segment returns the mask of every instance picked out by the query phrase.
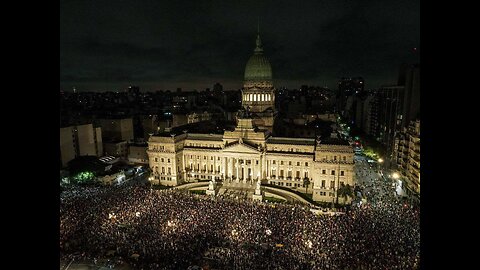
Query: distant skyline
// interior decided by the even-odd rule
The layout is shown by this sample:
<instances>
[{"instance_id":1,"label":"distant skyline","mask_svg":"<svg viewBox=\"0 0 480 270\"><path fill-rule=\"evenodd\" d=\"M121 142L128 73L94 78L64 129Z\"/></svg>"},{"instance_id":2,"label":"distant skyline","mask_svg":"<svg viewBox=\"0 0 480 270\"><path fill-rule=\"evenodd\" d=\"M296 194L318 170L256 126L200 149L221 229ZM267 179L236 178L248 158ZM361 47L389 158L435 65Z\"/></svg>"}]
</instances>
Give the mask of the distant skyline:
<instances>
[{"instance_id":1,"label":"distant skyline","mask_svg":"<svg viewBox=\"0 0 480 270\"><path fill-rule=\"evenodd\" d=\"M130 85L138 85L142 91L175 90L179 87L185 90L212 88L217 81L227 90L240 89L243 84L244 68L254 49L258 18L260 22L260 31L265 54L271 62L275 87L299 88L302 84L325 86L336 90L339 77L364 77L366 89L378 88L381 84L396 84L400 65L404 63L419 63L420 27L419 1L410 0L360 1L347 0L327 1L240 1L126 1L86 0L82 1L62 0L60 4L60 90L69 91L74 87L79 91L123 91Z\"/></svg>"}]
</instances>

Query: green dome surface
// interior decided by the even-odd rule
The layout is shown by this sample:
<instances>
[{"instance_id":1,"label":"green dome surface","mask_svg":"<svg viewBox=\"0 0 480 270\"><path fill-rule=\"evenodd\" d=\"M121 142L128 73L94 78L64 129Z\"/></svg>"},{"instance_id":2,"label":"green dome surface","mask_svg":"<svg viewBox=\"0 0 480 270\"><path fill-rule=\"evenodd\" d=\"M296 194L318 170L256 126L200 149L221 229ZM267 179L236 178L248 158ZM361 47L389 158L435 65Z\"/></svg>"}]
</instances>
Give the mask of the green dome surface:
<instances>
[{"instance_id":1,"label":"green dome surface","mask_svg":"<svg viewBox=\"0 0 480 270\"><path fill-rule=\"evenodd\" d=\"M270 63L268 59L264 55L259 53L255 53L255 54L251 56L247 63L245 70L245 81L272 81L272 71Z\"/></svg>"}]
</instances>

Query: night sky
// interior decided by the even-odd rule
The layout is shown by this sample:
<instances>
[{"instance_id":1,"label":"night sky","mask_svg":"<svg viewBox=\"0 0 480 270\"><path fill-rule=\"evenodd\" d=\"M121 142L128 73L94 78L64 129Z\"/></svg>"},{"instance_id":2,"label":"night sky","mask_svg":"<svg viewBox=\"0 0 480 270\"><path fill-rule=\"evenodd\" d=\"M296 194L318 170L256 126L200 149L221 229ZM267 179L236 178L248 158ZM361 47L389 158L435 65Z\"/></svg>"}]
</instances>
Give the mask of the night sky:
<instances>
[{"instance_id":1,"label":"night sky","mask_svg":"<svg viewBox=\"0 0 480 270\"><path fill-rule=\"evenodd\" d=\"M212 88L217 81L227 89L241 89L245 66L254 49L258 20L265 54L272 64L273 77L276 88L284 87L297 88L303 84L328 86L336 89L336 82L341 77L364 77L367 89L376 88L383 84L396 84L400 63L419 63L420 29L419 0L352 0L260 1L243 0L239 1L177 1L151 1L62 0L60 7L60 90L71 91L74 86L80 91L122 91L130 85L139 85L142 91L175 89L180 86L184 90Z\"/></svg>"}]
</instances>

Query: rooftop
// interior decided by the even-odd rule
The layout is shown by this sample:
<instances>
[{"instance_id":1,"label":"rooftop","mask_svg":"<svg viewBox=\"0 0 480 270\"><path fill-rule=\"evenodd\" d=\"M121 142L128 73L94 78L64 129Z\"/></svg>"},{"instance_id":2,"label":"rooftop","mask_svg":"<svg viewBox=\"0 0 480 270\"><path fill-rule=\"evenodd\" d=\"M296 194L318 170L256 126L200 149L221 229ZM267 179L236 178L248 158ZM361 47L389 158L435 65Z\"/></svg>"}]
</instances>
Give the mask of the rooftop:
<instances>
[{"instance_id":1,"label":"rooftop","mask_svg":"<svg viewBox=\"0 0 480 270\"><path fill-rule=\"evenodd\" d=\"M323 138L320 140L320 144L335 145L345 145L349 146L350 145L348 141L344 140L345 139L336 138L326 137L328 138Z\"/></svg>"},{"instance_id":2,"label":"rooftop","mask_svg":"<svg viewBox=\"0 0 480 270\"><path fill-rule=\"evenodd\" d=\"M193 133L189 133L188 132L187 139L200 140L220 141L224 140L223 139L223 134L201 134Z\"/></svg>"},{"instance_id":3,"label":"rooftop","mask_svg":"<svg viewBox=\"0 0 480 270\"><path fill-rule=\"evenodd\" d=\"M296 138L278 137L271 137L266 140L267 144L287 144L306 145L315 145L315 139L307 138Z\"/></svg>"}]
</instances>

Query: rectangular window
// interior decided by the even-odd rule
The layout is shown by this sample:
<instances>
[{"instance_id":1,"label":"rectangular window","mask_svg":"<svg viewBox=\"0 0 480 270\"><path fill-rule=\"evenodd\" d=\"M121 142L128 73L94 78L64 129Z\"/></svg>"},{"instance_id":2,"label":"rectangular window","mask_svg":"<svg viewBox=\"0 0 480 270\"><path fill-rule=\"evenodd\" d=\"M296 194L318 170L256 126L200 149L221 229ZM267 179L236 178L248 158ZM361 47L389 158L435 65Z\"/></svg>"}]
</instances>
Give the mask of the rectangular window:
<instances>
[{"instance_id":1,"label":"rectangular window","mask_svg":"<svg viewBox=\"0 0 480 270\"><path fill-rule=\"evenodd\" d=\"M168 167L168 172L169 176L171 173L171 169L172 168Z\"/></svg>"},{"instance_id":2,"label":"rectangular window","mask_svg":"<svg viewBox=\"0 0 480 270\"><path fill-rule=\"evenodd\" d=\"M283 165L283 161L281 161L280 165Z\"/></svg>"},{"instance_id":3,"label":"rectangular window","mask_svg":"<svg viewBox=\"0 0 480 270\"><path fill-rule=\"evenodd\" d=\"M283 177L284 175L284 170L280 170L280 176Z\"/></svg>"},{"instance_id":4,"label":"rectangular window","mask_svg":"<svg viewBox=\"0 0 480 270\"><path fill-rule=\"evenodd\" d=\"M322 180L322 182L321 187L324 188L325 188L325 180Z\"/></svg>"},{"instance_id":5,"label":"rectangular window","mask_svg":"<svg viewBox=\"0 0 480 270\"><path fill-rule=\"evenodd\" d=\"M275 165L275 163L276 165L275 160L273 160L272 163L273 164Z\"/></svg>"},{"instance_id":6,"label":"rectangular window","mask_svg":"<svg viewBox=\"0 0 480 270\"><path fill-rule=\"evenodd\" d=\"M208 157L204 156L204 160L208 159L206 158Z\"/></svg>"},{"instance_id":7,"label":"rectangular window","mask_svg":"<svg viewBox=\"0 0 480 270\"><path fill-rule=\"evenodd\" d=\"M332 170L331 173L331 175L335 175L335 170Z\"/></svg>"},{"instance_id":8,"label":"rectangular window","mask_svg":"<svg viewBox=\"0 0 480 270\"><path fill-rule=\"evenodd\" d=\"M209 159L212 160L213 160L213 156Z\"/></svg>"},{"instance_id":9,"label":"rectangular window","mask_svg":"<svg viewBox=\"0 0 480 270\"><path fill-rule=\"evenodd\" d=\"M293 162L289 161L289 165L292 165L292 163Z\"/></svg>"},{"instance_id":10,"label":"rectangular window","mask_svg":"<svg viewBox=\"0 0 480 270\"><path fill-rule=\"evenodd\" d=\"M322 170L322 174L326 174L326 170Z\"/></svg>"},{"instance_id":11,"label":"rectangular window","mask_svg":"<svg viewBox=\"0 0 480 270\"><path fill-rule=\"evenodd\" d=\"M340 175L343 176L344 176L344 171L340 171Z\"/></svg>"},{"instance_id":12,"label":"rectangular window","mask_svg":"<svg viewBox=\"0 0 480 270\"><path fill-rule=\"evenodd\" d=\"M343 156L343 161L346 162L346 156Z\"/></svg>"},{"instance_id":13,"label":"rectangular window","mask_svg":"<svg viewBox=\"0 0 480 270\"><path fill-rule=\"evenodd\" d=\"M258 159L257 161L256 159L256 165L260 164L259 163Z\"/></svg>"},{"instance_id":14,"label":"rectangular window","mask_svg":"<svg viewBox=\"0 0 480 270\"><path fill-rule=\"evenodd\" d=\"M297 166L300 166L300 162L297 162Z\"/></svg>"},{"instance_id":15,"label":"rectangular window","mask_svg":"<svg viewBox=\"0 0 480 270\"><path fill-rule=\"evenodd\" d=\"M308 173L307 170L304 174L304 178L308 178Z\"/></svg>"},{"instance_id":16,"label":"rectangular window","mask_svg":"<svg viewBox=\"0 0 480 270\"><path fill-rule=\"evenodd\" d=\"M170 163L170 159L169 158L167 162Z\"/></svg>"},{"instance_id":17,"label":"rectangular window","mask_svg":"<svg viewBox=\"0 0 480 270\"><path fill-rule=\"evenodd\" d=\"M166 173L165 172L165 167L162 167L162 174Z\"/></svg>"},{"instance_id":18,"label":"rectangular window","mask_svg":"<svg viewBox=\"0 0 480 270\"><path fill-rule=\"evenodd\" d=\"M330 186L331 188L335 188L335 181L331 181Z\"/></svg>"},{"instance_id":19,"label":"rectangular window","mask_svg":"<svg viewBox=\"0 0 480 270\"><path fill-rule=\"evenodd\" d=\"M155 162L158 162L158 158L156 156L155 158Z\"/></svg>"},{"instance_id":20,"label":"rectangular window","mask_svg":"<svg viewBox=\"0 0 480 270\"><path fill-rule=\"evenodd\" d=\"M299 178L300 178L300 171L296 171L296 177Z\"/></svg>"},{"instance_id":21,"label":"rectangular window","mask_svg":"<svg viewBox=\"0 0 480 270\"><path fill-rule=\"evenodd\" d=\"M334 161L338 160L337 159L337 156L334 156Z\"/></svg>"},{"instance_id":22,"label":"rectangular window","mask_svg":"<svg viewBox=\"0 0 480 270\"><path fill-rule=\"evenodd\" d=\"M305 166L308 167L308 162L305 162Z\"/></svg>"}]
</instances>

